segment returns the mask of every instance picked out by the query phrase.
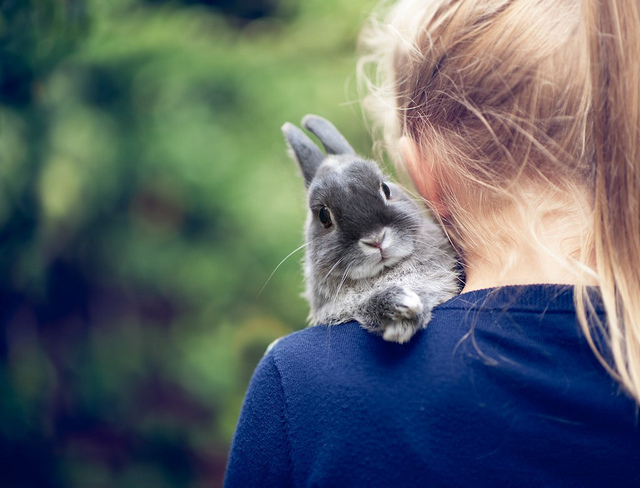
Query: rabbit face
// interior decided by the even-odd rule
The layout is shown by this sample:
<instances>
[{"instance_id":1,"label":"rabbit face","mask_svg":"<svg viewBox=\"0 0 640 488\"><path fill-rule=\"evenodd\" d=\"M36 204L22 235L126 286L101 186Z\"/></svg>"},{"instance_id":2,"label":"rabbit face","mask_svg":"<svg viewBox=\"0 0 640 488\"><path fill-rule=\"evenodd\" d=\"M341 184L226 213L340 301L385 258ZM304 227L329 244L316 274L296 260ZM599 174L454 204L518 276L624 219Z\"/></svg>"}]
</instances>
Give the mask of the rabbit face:
<instances>
[{"instance_id":1,"label":"rabbit face","mask_svg":"<svg viewBox=\"0 0 640 488\"><path fill-rule=\"evenodd\" d=\"M386 268L391 268L413 252L420 229L421 211L401 188L387 180L376 164L353 156L335 156L326 159L319 167L309 187L309 214L307 222L308 262L316 278L322 281L333 280L359 280L377 276Z\"/></svg>"}]
</instances>

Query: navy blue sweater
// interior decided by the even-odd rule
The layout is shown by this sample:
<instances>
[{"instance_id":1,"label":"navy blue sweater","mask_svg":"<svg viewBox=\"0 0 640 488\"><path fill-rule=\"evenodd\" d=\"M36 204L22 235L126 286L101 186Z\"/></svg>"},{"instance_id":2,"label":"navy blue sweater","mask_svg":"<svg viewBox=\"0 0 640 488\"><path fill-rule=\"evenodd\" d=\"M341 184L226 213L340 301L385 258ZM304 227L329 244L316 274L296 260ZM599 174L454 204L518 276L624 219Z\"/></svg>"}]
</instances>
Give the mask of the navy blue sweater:
<instances>
[{"instance_id":1,"label":"navy blue sweater","mask_svg":"<svg viewBox=\"0 0 640 488\"><path fill-rule=\"evenodd\" d=\"M385 487L445 486L538 487L597 486L640 487L640 431L636 403L626 396L598 362L584 338L576 319L571 287L537 285L486 290L463 294L435 308L430 326L404 345L386 342L353 323L330 327L316 326L292 334L279 341L257 366L245 399L230 454L226 477L226 487L346 486Z\"/></svg>"}]
</instances>

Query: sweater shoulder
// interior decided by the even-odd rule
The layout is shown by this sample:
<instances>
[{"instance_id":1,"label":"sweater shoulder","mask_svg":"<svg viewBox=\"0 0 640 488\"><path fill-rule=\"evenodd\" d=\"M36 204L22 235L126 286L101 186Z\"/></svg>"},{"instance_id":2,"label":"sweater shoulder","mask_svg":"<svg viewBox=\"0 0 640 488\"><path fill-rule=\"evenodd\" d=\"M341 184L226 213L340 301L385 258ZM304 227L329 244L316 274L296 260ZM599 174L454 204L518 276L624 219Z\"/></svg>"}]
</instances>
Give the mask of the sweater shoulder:
<instances>
[{"instance_id":1,"label":"sweater shoulder","mask_svg":"<svg viewBox=\"0 0 640 488\"><path fill-rule=\"evenodd\" d=\"M370 340L379 340L381 339L367 332L356 322L350 322L342 324L329 326L325 325L315 325L297 331L278 339L271 344L265 353L266 357L271 357L278 368L287 365L293 365L298 362L308 366L321 360L327 353L336 354L351 354L355 348L361 347Z\"/></svg>"}]
</instances>

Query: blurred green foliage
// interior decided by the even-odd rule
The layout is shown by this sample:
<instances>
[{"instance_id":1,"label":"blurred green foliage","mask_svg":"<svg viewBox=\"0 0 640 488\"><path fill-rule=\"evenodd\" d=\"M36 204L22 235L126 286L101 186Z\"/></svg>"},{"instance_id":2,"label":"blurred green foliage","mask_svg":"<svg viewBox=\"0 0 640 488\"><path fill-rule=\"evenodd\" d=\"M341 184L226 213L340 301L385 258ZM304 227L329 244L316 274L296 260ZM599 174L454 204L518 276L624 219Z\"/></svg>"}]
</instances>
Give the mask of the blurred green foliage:
<instances>
[{"instance_id":1,"label":"blurred green foliage","mask_svg":"<svg viewBox=\"0 0 640 488\"><path fill-rule=\"evenodd\" d=\"M192 0L0 0L0 456L1 487L199 487L220 485L234 427L248 381L269 342L304 325L308 305L298 296L303 289L299 253L283 263L261 292L270 275L282 259L301 244L305 191L293 163L288 159L279 127L286 121L297 123L305 113L317 113L332 119L364 155L370 143L360 120L353 77L357 34L374 0L247 0L243 2Z\"/></svg>"}]
</instances>

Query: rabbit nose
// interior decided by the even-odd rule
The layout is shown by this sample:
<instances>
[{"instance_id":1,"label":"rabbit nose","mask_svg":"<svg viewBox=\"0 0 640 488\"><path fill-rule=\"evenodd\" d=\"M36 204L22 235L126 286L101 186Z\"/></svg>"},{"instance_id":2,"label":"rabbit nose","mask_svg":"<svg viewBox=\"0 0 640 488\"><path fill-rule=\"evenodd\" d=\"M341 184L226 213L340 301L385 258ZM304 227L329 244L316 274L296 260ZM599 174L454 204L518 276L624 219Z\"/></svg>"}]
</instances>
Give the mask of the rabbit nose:
<instances>
[{"instance_id":1,"label":"rabbit nose","mask_svg":"<svg viewBox=\"0 0 640 488\"><path fill-rule=\"evenodd\" d=\"M386 233L386 229L383 229L377 233L368 236L360 241L363 245L374 248L381 249Z\"/></svg>"}]
</instances>

